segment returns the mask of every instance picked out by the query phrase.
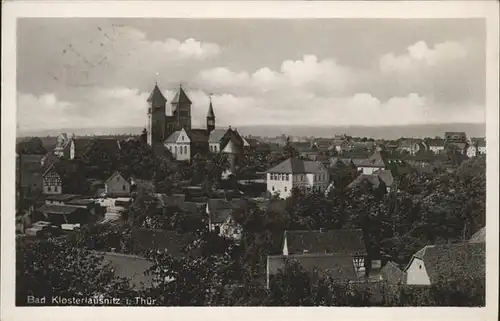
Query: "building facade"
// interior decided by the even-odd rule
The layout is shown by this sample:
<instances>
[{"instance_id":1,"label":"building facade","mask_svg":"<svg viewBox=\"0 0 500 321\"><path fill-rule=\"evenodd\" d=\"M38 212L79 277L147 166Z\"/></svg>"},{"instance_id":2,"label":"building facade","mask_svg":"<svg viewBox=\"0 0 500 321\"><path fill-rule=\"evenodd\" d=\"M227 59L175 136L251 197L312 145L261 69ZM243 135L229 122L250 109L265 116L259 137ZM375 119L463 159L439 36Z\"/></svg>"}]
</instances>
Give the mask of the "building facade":
<instances>
[{"instance_id":1,"label":"building facade","mask_svg":"<svg viewBox=\"0 0 500 321\"><path fill-rule=\"evenodd\" d=\"M306 193L313 191L321 192L325 192L329 184L329 173L325 166L321 162L313 161L308 161L296 158L290 158L267 171L267 191L272 195L278 194L280 198L288 198L291 194L292 188L297 188L301 189Z\"/></svg>"},{"instance_id":2,"label":"building facade","mask_svg":"<svg viewBox=\"0 0 500 321\"><path fill-rule=\"evenodd\" d=\"M62 194L62 180L61 176L56 170L55 166L53 164L42 174L43 184L43 194L47 195Z\"/></svg>"}]
</instances>

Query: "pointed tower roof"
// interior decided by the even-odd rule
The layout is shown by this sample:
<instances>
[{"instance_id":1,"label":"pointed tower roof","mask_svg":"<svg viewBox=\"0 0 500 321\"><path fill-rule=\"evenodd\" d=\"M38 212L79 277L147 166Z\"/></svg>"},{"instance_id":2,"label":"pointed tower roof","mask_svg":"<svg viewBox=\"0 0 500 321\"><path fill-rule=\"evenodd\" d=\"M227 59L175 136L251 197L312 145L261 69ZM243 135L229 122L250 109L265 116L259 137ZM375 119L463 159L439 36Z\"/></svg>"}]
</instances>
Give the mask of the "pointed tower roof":
<instances>
[{"instance_id":1,"label":"pointed tower roof","mask_svg":"<svg viewBox=\"0 0 500 321\"><path fill-rule=\"evenodd\" d=\"M188 97L187 96L182 87L181 85L179 89L179 90L174 97L171 103L174 104L182 103L186 103L190 104L192 103Z\"/></svg>"},{"instance_id":2,"label":"pointed tower roof","mask_svg":"<svg viewBox=\"0 0 500 321\"><path fill-rule=\"evenodd\" d=\"M209 109L207 115L207 117L210 117L215 118L215 114L214 114L212 102L211 98L210 97Z\"/></svg>"},{"instance_id":3,"label":"pointed tower roof","mask_svg":"<svg viewBox=\"0 0 500 321\"><path fill-rule=\"evenodd\" d=\"M167 102L167 100L161 92L156 83L155 86L153 90L149 96L147 100L147 102L151 102L156 105L157 104L163 104Z\"/></svg>"}]
</instances>

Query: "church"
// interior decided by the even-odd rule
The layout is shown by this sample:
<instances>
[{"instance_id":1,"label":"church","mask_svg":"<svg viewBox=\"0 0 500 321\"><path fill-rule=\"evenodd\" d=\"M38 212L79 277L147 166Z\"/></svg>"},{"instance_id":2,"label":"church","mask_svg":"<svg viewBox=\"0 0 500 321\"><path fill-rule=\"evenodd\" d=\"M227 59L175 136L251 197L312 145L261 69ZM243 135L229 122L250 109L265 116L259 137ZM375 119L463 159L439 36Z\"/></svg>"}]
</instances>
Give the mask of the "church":
<instances>
[{"instance_id":1,"label":"church","mask_svg":"<svg viewBox=\"0 0 500 321\"><path fill-rule=\"evenodd\" d=\"M210 98L206 119L206 128L196 129L192 128L191 123L191 111L192 103L181 85L171 102L171 109L168 114L166 108L167 100L162 93L157 83L147 100L148 110L147 141L149 145L154 146L159 144L163 145L169 150L176 160L183 161L190 161L198 154L203 156L212 153L222 153L228 156L231 166L231 170L234 171L241 160L243 156L245 141L243 137L238 133L236 129L228 128L216 128L216 119L212 102Z\"/></svg>"}]
</instances>

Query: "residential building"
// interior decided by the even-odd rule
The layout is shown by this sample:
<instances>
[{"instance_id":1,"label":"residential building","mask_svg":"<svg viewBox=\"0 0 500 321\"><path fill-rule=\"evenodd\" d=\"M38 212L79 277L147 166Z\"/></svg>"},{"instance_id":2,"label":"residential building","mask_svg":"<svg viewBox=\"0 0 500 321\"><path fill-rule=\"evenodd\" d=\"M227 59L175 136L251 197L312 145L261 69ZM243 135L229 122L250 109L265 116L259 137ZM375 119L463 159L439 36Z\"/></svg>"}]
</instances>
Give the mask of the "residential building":
<instances>
[{"instance_id":1,"label":"residential building","mask_svg":"<svg viewBox=\"0 0 500 321\"><path fill-rule=\"evenodd\" d=\"M208 199L206 206L206 212L208 217L209 231L215 232L224 237L236 240L237 241L241 239L242 233L242 228L234 220L232 215L233 211L244 210L248 205L246 200L242 199L234 199L229 201L224 199Z\"/></svg>"},{"instance_id":2,"label":"residential building","mask_svg":"<svg viewBox=\"0 0 500 321\"><path fill-rule=\"evenodd\" d=\"M43 185L43 194L49 195L52 194L62 194L62 188L63 190L62 181L62 177L54 164L51 164L45 171L42 175Z\"/></svg>"},{"instance_id":3,"label":"residential building","mask_svg":"<svg viewBox=\"0 0 500 321\"><path fill-rule=\"evenodd\" d=\"M385 264L385 265L380 271L379 277L380 279L385 281L389 284L396 285L406 284L407 276L405 272L399 268L397 264L391 261L390 261Z\"/></svg>"},{"instance_id":4,"label":"residential building","mask_svg":"<svg viewBox=\"0 0 500 321\"><path fill-rule=\"evenodd\" d=\"M329 172L321 162L315 161L309 161L296 158L290 158L272 168L267 171L267 191L273 195L278 193L280 198L286 198L290 196L292 188L299 188L306 192L313 191L324 192L329 184Z\"/></svg>"},{"instance_id":5,"label":"residential building","mask_svg":"<svg viewBox=\"0 0 500 321\"><path fill-rule=\"evenodd\" d=\"M445 149L445 142L443 139L439 138L435 138L433 139L428 139L424 141L424 143L427 147L428 150L433 152L435 154L441 154Z\"/></svg>"},{"instance_id":6,"label":"residential building","mask_svg":"<svg viewBox=\"0 0 500 321\"><path fill-rule=\"evenodd\" d=\"M409 155L414 155L424 148L423 143L422 145L422 140L418 139L400 139L398 143L398 150L401 152L405 152L411 154Z\"/></svg>"},{"instance_id":7,"label":"residential building","mask_svg":"<svg viewBox=\"0 0 500 321\"><path fill-rule=\"evenodd\" d=\"M105 192L107 196L117 197L124 196L130 196L131 192L131 187L134 183L134 177L126 176L120 172L116 171L105 181Z\"/></svg>"},{"instance_id":8,"label":"residential building","mask_svg":"<svg viewBox=\"0 0 500 321\"><path fill-rule=\"evenodd\" d=\"M475 142L476 142L477 150L478 153L482 155L486 154L486 139L484 138L477 138Z\"/></svg>"},{"instance_id":9,"label":"residential building","mask_svg":"<svg viewBox=\"0 0 500 321\"><path fill-rule=\"evenodd\" d=\"M407 276L407 284L414 285L431 285L452 280L459 280L462 278L472 278L485 279L485 267L486 263L485 258L485 243L458 243L456 244L447 244L426 246L414 254L404 271Z\"/></svg>"},{"instance_id":10,"label":"residential building","mask_svg":"<svg viewBox=\"0 0 500 321\"><path fill-rule=\"evenodd\" d=\"M378 170L385 170L388 165L387 156L385 152L381 151L375 151L371 156L355 164L358 170L364 174L371 174Z\"/></svg>"},{"instance_id":11,"label":"residential building","mask_svg":"<svg viewBox=\"0 0 500 321\"><path fill-rule=\"evenodd\" d=\"M465 132L445 132L445 141L448 142L454 141L455 142L467 142L467 136Z\"/></svg>"},{"instance_id":12,"label":"residential building","mask_svg":"<svg viewBox=\"0 0 500 321\"><path fill-rule=\"evenodd\" d=\"M280 270L283 270L286 266L287 262L297 262L304 270L312 272L314 270L318 271L323 276L331 278L340 283L344 283L354 282L359 280L364 277L356 272L356 267L353 263L353 258L347 255L329 254L308 254L288 255L273 255L267 257L267 287L270 287L272 278L278 274Z\"/></svg>"},{"instance_id":13,"label":"residential building","mask_svg":"<svg viewBox=\"0 0 500 321\"><path fill-rule=\"evenodd\" d=\"M69 135L65 133L61 133L57 138L57 141L56 146L53 151L54 155L61 158L68 159L70 158L70 147L72 138L74 138L74 134L71 136L67 136Z\"/></svg>"},{"instance_id":14,"label":"residential building","mask_svg":"<svg viewBox=\"0 0 500 321\"><path fill-rule=\"evenodd\" d=\"M366 251L362 230L360 229L338 229L334 230L288 230L284 232L283 245L283 255L293 255L309 253L310 254L329 254L346 255L364 258Z\"/></svg>"}]
</instances>

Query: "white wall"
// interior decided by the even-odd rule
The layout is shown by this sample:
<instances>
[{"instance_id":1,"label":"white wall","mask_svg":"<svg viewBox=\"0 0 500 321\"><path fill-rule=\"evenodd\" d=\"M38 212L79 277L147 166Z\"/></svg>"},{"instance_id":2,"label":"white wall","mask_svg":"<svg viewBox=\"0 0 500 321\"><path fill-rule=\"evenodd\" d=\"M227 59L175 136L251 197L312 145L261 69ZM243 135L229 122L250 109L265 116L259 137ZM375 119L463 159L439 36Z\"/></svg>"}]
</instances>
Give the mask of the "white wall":
<instances>
[{"instance_id":1,"label":"white wall","mask_svg":"<svg viewBox=\"0 0 500 321\"><path fill-rule=\"evenodd\" d=\"M477 150L475 146L469 146L467 149L467 156L470 157L475 157L477 154Z\"/></svg>"},{"instance_id":2,"label":"white wall","mask_svg":"<svg viewBox=\"0 0 500 321\"><path fill-rule=\"evenodd\" d=\"M478 147L478 152L481 154L486 154L486 146L484 147Z\"/></svg>"},{"instance_id":3,"label":"white wall","mask_svg":"<svg viewBox=\"0 0 500 321\"><path fill-rule=\"evenodd\" d=\"M407 284L414 285L430 285L430 280L426 271L424 262L420 259L414 257L411 263L411 264L407 270Z\"/></svg>"},{"instance_id":4,"label":"white wall","mask_svg":"<svg viewBox=\"0 0 500 321\"><path fill-rule=\"evenodd\" d=\"M179 143L166 143L165 145L168 150L174 155L175 159L180 161L185 160L190 160L191 158L191 153L190 144L188 143L181 144Z\"/></svg>"},{"instance_id":5,"label":"white wall","mask_svg":"<svg viewBox=\"0 0 500 321\"><path fill-rule=\"evenodd\" d=\"M444 146L430 146L429 149L431 151L435 153L435 154L439 154L443 152L444 150Z\"/></svg>"},{"instance_id":6,"label":"white wall","mask_svg":"<svg viewBox=\"0 0 500 321\"><path fill-rule=\"evenodd\" d=\"M220 151L220 144L218 143L210 143L209 146L209 151L215 153L219 153Z\"/></svg>"},{"instance_id":7,"label":"white wall","mask_svg":"<svg viewBox=\"0 0 500 321\"><path fill-rule=\"evenodd\" d=\"M358 171L362 171L363 174L369 174L367 175L374 174L372 173L379 170L383 170L385 168L369 167L357 167Z\"/></svg>"},{"instance_id":8,"label":"white wall","mask_svg":"<svg viewBox=\"0 0 500 321\"><path fill-rule=\"evenodd\" d=\"M279 179L281 175L272 173L267 173L267 191L273 195L278 191L281 198L286 198L290 196L293 185L292 176L291 174L286 174L290 177L289 178L288 180ZM274 179L271 179L271 175L278 176L278 180Z\"/></svg>"}]
</instances>

